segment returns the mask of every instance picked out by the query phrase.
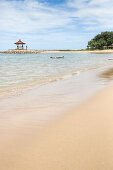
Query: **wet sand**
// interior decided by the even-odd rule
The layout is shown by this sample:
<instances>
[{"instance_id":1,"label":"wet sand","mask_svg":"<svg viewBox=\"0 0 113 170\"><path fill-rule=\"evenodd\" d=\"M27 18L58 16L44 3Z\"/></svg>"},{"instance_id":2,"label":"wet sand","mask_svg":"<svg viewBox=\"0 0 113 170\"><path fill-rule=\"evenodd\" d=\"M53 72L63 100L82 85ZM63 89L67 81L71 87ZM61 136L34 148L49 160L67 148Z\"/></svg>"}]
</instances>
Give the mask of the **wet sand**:
<instances>
[{"instance_id":1,"label":"wet sand","mask_svg":"<svg viewBox=\"0 0 113 170\"><path fill-rule=\"evenodd\" d=\"M54 91L54 93L51 92L53 86L54 90L54 83L51 88L49 92L47 87L44 92L43 86L42 89L43 93L36 92L35 90L17 97L13 97L6 100L3 100L0 104L0 148L0 169L3 170L39 170L98 170L113 170L113 150L112 152L113 144L113 86L110 86L97 92L94 96L90 97L87 101L83 100L81 104L75 108L70 110L66 108L65 114L63 114L54 119L52 116L53 110L59 112L60 107L61 107L60 103L65 105L69 104L71 98L69 95L69 100L65 100L65 102L60 99L58 94L60 94L64 85L60 83L57 87L60 86L60 91ZM88 88L93 86L94 82L91 79L92 75L90 72L90 77L86 77L89 75L84 73L84 76L80 78L85 82L86 88L83 89L84 92ZM37 107L40 103L42 105L41 96L46 95L45 100L43 100L44 106L40 105L40 107L45 107L44 112L48 113L47 117L38 114L39 107ZM46 126L42 126L42 124L48 117L52 117ZM73 85L72 94L75 86L73 79L70 80ZM50 93L52 93L53 103L52 104L50 98ZM63 92L60 97L66 98ZM81 92L82 98L86 94ZM86 78L90 79L90 83L88 82ZM37 94L40 99L41 100L37 100ZM56 95L58 97L59 103L56 99ZM79 86L80 84L80 80L78 76ZM72 101L76 100L72 96ZM50 100L50 103L47 103L47 100ZM70 92L67 87L66 91ZM53 107L54 102L56 107ZM4 110L4 105L6 107Z\"/></svg>"},{"instance_id":2,"label":"wet sand","mask_svg":"<svg viewBox=\"0 0 113 170\"><path fill-rule=\"evenodd\" d=\"M113 79L113 68L111 68L107 70L100 74L100 77L108 79Z\"/></svg>"},{"instance_id":3,"label":"wet sand","mask_svg":"<svg viewBox=\"0 0 113 170\"><path fill-rule=\"evenodd\" d=\"M99 92L77 108L69 112L63 116L59 119L55 121L40 133L34 136L28 140L24 137L19 142L18 139L15 143L11 143L10 139L6 148L2 147L1 150L0 165L0 169L5 170L21 170L19 169L29 170L33 169L34 170L40 169L41 170L69 170L67 169L76 170L74 169L81 170L113 170L113 103L112 105L113 98L113 85ZM24 140L24 145L22 144Z\"/></svg>"}]
</instances>

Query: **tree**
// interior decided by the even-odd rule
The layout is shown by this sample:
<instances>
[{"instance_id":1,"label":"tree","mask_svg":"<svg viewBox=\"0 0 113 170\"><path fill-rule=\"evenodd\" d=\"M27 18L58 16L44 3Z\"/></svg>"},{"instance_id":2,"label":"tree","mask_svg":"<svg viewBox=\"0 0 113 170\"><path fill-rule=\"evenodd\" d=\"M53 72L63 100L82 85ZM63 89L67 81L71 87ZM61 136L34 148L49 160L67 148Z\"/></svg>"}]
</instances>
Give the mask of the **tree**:
<instances>
[{"instance_id":1,"label":"tree","mask_svg":"<svg viewBox=\"0 0 113 170\"><path fill-rule=\"evenodd\" d=\"M92 49L103 49L104 46L111 46L113 43L113 31L109 32L105 31L107 32L103 32L97 35L91 40L88 42L88 47L90 47Z\"/></svg>"}]
</instances>

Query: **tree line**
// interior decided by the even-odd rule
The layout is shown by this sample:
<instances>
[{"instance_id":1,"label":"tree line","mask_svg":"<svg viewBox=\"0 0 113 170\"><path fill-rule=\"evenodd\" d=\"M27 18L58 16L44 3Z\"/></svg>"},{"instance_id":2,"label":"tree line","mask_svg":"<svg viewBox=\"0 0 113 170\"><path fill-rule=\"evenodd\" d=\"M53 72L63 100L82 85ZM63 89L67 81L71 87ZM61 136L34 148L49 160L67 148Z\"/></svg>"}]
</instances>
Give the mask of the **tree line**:
<instances>
[{"instance_id":1,"label":"tree line","mask_svg":"<svg viewBox=\"0 0 113 170\"><path fill-rule=\"evenodd\" d=\"M87 48L94 49L104 49L105 45L106 47L106 48L112 45L113 43L113 31L109 32L105 31L107 32L102 32L94 37L94 38L89 41L88 44Z\"/></svg>"}]
</instances>

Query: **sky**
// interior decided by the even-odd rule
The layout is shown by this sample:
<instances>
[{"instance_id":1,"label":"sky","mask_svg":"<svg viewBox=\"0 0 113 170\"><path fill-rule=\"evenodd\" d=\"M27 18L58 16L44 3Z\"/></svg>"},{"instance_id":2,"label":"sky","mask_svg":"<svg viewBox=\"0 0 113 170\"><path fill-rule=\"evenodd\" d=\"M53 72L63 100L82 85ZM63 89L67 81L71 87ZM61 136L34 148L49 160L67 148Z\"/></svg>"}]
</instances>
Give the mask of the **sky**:
<instances>
[{"instance_id":1,"label":"sky","mask_svg":"<svg viewBox=\"0 0 113 170\"><path fill-rule=\"evenodd\" d=\"M29 49L37 49L41 50L46 49L46 50L65 49L82 49L86 48L88 41L90 40L97 34L104 31L113 31L113 0L0 0L0 51L10 49L16 48L14 44L16 42L20 39L25 42Z\"/></svg>"}]
</instances>

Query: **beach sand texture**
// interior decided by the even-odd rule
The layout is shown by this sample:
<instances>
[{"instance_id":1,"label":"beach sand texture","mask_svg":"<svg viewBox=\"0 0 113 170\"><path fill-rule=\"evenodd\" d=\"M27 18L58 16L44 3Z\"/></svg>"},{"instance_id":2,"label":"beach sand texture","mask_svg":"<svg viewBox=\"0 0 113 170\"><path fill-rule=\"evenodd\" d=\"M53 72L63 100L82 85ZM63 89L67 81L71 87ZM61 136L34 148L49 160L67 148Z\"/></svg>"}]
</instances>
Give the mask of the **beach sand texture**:
<instances>
[{"instance_id":1,"label":"beach sand texture","mask_svg":"<svg viewBox=\"0 0 113 170\"><path fill-rule=\"evenodd\" d=\"M4 146L0 146L1 151L0 162L0 169L3 170L32 170L30 169L37 170L113 170L113 103L113 86L111 86L97 93L87 101L82 104L75 109L62 116L61 118L55 121L49 126L40 133L27 140L23 138L23 141L16 140L16 142L11 143L9 138L9 144L4 150ZM24 144L23 146L22 141Z\"/></svg>"},{"instance_id":2,"label":"beach sand texture","mask_svg":"<svg viewBox=\"0 0 113 170\"><path fill-rule=\"evenodd\" d=\"M9 50L1 52L0 53L5 53L14 54L12 53L17 54L26 54L30 53L28 54L35 53L113 53L113 50L112 49L100 50L84 50L86 49L80 50L30 50L32 49L26 50L19 50L15 49L17 50L13 49L11 50Z\"/></svg>"}]
</instances>

